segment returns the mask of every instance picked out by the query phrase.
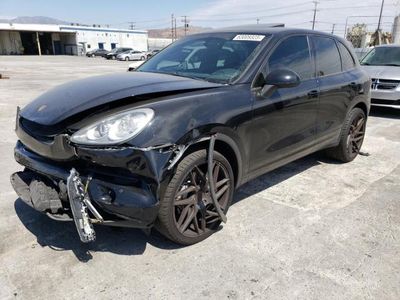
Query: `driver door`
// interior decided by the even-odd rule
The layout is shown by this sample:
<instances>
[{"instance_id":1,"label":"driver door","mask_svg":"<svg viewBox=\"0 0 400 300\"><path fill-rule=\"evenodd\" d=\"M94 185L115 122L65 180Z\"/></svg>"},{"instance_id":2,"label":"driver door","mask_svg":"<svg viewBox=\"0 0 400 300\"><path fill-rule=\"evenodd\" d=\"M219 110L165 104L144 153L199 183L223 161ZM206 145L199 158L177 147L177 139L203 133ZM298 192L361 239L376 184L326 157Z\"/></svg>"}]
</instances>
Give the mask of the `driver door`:
<instances>
[{"instance_id":1,"label":"driver door","mask_svg":"<svg viewBox=\"0 0 400 300\"><path fill-rule=\"evenodd\" d=\"M315 72L314 62L311 55L309 39L306 35L299 35L286 38L279 42L266 61L262 71L265 77L270 71L284 68L289 69L297 73L301 80L299 86L287 88L280 88L272 87L271 92L265 96L255 92L253 111L253 128L251 137L249 171L256 176L290 161L304 153L315 141L318 104L318 87Z\"/></svg>"}]
</instances>

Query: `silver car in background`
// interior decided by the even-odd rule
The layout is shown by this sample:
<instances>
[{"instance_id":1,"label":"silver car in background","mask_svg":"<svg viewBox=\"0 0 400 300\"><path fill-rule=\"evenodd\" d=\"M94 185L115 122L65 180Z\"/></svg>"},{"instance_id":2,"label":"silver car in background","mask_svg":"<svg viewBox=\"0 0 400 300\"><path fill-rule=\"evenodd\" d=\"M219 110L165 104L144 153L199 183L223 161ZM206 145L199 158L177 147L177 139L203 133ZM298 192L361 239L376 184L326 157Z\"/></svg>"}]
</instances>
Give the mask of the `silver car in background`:
<instances>
[{"instance_id":1,"label":"silver car in background","mask_svg":"<svg viewBox=\"0 0 400 300\"><path fill-rule=\"evenodd\" d=\"M360 63L362 67L370 76L372 80L371 97L371 105L388 107L400 109L400 45L382 45L374 48L364 56Z\"/></svg>"},{"instance_id":2,"label":"silver car in background","mask_svg":"<svg viewBox=\"0 0 400 300\"><path fill-rule=\"evenodd\" d=\"M120 60L130 61L131 60L145 60L147 56L147 53L142 51L132 50L130 50L117 55L117 59Z\"/></svg>"}]
</instances>

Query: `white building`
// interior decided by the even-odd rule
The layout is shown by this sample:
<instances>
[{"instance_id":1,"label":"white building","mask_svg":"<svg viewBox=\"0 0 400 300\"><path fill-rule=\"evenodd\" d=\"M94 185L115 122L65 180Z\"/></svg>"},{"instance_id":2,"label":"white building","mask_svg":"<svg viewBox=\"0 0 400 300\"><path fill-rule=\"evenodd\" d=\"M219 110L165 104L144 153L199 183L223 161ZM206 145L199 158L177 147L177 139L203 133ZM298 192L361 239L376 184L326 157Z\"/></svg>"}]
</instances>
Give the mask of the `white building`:
<instances>
[{"instance_id":1,"label":"white building","mask_svg":"<svg viewBox=\"0 0 400 300\"><path fill-rule=\"evenodd\" d=\"M392 35L392 39L393 43L398 44L400 44L400 15L399 15L395 17L393 26Z\"/></svg>"},{"instance_id":2,"label":"white building","mask_svg":"<svg viewBox=\"0 0 400 300\"><path fill-rule=\"evenodd\" d=\"M150 51L153 50L160 50L167 46L173 42L171 38L148 38L148 47Z\"/></svg>"},{"instance_id":3,"label":"white building","mask_svg":"<svg viewBox=\"0 0 400 300\"><path fill-rule=\"evenodd\" d=\"M129 47L141 51L148 51L148 36L147 31L139 30L130 30L99 27L95 26L59 25L35 24L22 24L0 23L0 55L16 54L41 55L82 55L91 50L98 48L110 50L114 48L123 47Z\"/></svg>"}]
</instances>

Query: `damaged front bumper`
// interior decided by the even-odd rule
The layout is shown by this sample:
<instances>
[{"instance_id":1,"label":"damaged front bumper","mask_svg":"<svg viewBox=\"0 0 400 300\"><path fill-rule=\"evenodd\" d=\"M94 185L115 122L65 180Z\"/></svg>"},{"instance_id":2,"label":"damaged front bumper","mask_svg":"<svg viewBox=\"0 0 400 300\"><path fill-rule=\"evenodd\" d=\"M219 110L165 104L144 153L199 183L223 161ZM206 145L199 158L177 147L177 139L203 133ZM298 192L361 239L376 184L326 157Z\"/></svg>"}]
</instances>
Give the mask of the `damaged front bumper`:
<instances>
[{"instance_id":1,"label":"damaged front bumper","mask_svg":"<svg viewBox=\"0 0 400 300\"><path fill-rule=\"evenodd\" d=\"M99 149L78 149L77 159L69 161L57 161L46 158L31 151L18 140L14 153L16 161L25 167L25 171L14 173L11 177L11 182L15 190L21 199L35 209L45 213L55 220L74 220L71 191L80 185L67 184L68 178L78 180L85 184L90 177L90 184L86 187L87 191L86 195L102 220L90 208L87 212L90 223L148 229L153 225L158 213L159 205L159 196L163 186L163 182L168 176L168 163L173 152L148 149L144 151L136 149L114 149L106 151ZM90 234L80 240L85 241L91 241ZM82 207L78 205L74 211L81 211Z\"/></svg>"}]
</instances>

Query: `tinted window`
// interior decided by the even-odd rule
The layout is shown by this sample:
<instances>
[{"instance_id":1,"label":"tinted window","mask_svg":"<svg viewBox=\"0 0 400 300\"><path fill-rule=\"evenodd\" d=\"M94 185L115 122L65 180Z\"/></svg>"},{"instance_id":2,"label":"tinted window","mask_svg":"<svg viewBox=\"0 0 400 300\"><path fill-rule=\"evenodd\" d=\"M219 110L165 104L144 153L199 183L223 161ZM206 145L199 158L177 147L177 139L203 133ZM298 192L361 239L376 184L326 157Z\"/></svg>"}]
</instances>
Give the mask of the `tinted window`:
<instances>
[{"instance_id":1,"label":"tinted window","mask_svg":"<svg viewBox=\"0 0 400 300\"><path fill-rule=\"evenodd\" d=\"M296 37L291 37L285 40L275 49L273 53L270 57L268 61L268 67L270 71L278 69L287 68L297 73L303 81L304 80L309 79L313 77L313 70L310 58L310 55L307 37L305 36L294 36Z\"/></svg>"},{"instance_id":2,"label":"tinted window","mask_svg":"<svg viewBox=\"0 0 400 300\"><path fill-rule=\"evenodd\" d=\"M317 76L325 76L341 72L341 62L339 53L336 44L334 40L330 38L320 37L313 37L314 44L316 53L317 69Z\"/></svg>"},{"instance_id":3,"label":"tinted window","mask_svg":"<svg viewBox=\"0 0 400 300\"><path fill-rule=\"evenodd\" d=\"M345 71L352 69L355 67L355 63L353 58L351 54L347 48L341 43L339 42L338 44L341 56L342 64L342 70Z\"/></svg>"}]
</instances>

